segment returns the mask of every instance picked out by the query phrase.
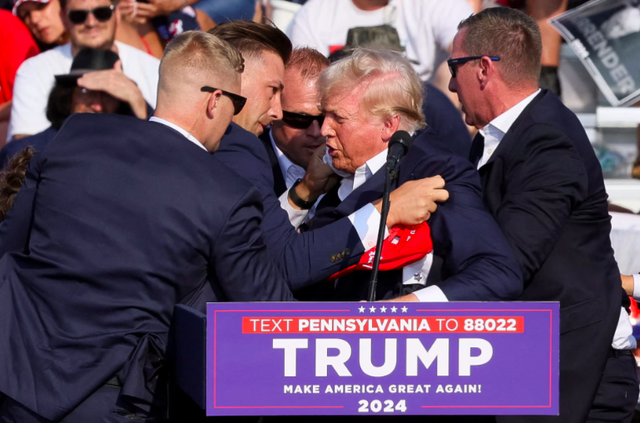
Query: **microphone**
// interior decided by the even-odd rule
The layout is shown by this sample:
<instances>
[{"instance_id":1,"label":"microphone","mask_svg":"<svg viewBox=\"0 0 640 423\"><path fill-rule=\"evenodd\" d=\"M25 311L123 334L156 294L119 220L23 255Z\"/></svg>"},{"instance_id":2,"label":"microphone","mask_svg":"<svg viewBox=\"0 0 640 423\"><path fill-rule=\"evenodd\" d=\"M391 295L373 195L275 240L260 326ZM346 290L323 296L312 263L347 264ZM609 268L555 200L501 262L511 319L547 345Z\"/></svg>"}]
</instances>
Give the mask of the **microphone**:
<instances>
[{"instance_id":1,"label":"microphone","mask_svg":"<svg viewBox=\"0 0 640 423\"><path fill-rule=\"evenodd\" d=\"M397 169L400 160L406 153L410 147L413 140L411 135L405 131L397 131L392 136L389 142L386 169L381 216L374 259L371 276L368 288L368 301L375 301L382 247L386 225L390 204L389 198L391 189L391 182L398 176Z\"/></svg>"},{"instance_id":2,"label":"microphone","mask_svg":"<svg viewBox=\"0 0 640 423\"><path fill-rule=\"evenodd\" d=\"M396 173L396 169L401 159L406 153L411 146L413 141L412 137L407 131L402 130L394 133L390 139L387 158L387 170L390 172Z\"/></svg>"}]
</instances>

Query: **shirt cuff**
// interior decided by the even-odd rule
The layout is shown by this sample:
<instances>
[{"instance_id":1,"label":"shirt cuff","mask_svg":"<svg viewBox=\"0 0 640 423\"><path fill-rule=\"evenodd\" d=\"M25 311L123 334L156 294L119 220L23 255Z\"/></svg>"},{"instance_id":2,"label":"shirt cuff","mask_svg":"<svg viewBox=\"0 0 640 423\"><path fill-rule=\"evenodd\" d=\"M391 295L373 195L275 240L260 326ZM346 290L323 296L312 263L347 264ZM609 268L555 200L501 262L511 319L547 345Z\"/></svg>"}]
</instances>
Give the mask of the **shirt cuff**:
<instances>
[{"instance_id":1,"label":"shirt cuff","mask_svg":"<svg viewBox=\"0 0 640 423\"><path fill-rule=\"evenodd\" d=\"M622 350L635 349L637 346L637 342L633 335L633 331L628 314L624 307L621 307L621 310L618 323L614 335L613 340L611 345L613 349Z\"/></svg>"},{"instance_id":2,"label":"shirt cuff","mask_svg":"<svg viewBox=\"0 0 640 423\"><path fill-rule=\"evenodd\" d=\"M446 296L440 288L436 284L428 287L418 290L412 293L417 297L420 302L449 302Z\"/></svg>"},{"instance_id":3,"label":"shirt cuff","mask_svg":"<svg viewBox=\"0 0 640 423\"><path fill-rule=\"evenodd\" d=\"M634 286L633 287L633 293L632 297L635 299L640 300L640 274L634 274L633 277Z\"/></svg>"},{"instance_id":4,"label":"shirt cuff","mask_svg":"<svg viewBox=\"0 0 640 423\"><path fill-rule=\"evenodd\" d=\"M279 198L281 208L287 212L290 223L297 229L303 224L310 210L299 210L294 208L290 203L288 199L288 189Z\"/></svg>"}]
</instances>

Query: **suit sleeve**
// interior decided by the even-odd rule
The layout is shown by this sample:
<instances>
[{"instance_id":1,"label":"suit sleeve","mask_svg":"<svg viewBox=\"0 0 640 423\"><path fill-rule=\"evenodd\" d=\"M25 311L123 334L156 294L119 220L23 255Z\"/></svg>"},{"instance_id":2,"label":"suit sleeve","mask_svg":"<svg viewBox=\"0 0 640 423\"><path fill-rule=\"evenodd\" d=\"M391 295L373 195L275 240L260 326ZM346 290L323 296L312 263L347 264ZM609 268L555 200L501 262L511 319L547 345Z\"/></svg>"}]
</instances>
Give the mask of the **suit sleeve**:
<instances>
[{"instance_id":1,"label":"suit sleeve","mask_svg":"<svg viewBox=\"0 0 640 423\"><path fill-rule=\"evenodd\" d=\"M537 136L529 136L529 142L524 141L522 148L529 153L526 159L507 170L506 180L506 193L496 215L496 219L514 251L526 284L540 268L549 255L560 236L572 209L585 197L588 189L588 176L581 157L569 139L560 132L548 125L538 125L535 129Z\"/></svg>"},{"instance_id":2,"label":"suit sleeve","mask_svg":"<svg viewBox=\"0 0 640 423\"><path fill-rule=\"evenodd\" d=\"M463 159L455 158L442 172L450 196L448 201L440 205L429 222L435 254L443 258L443 277L450 276L436 284L450 301L497 301L512 300L518 297L523 289L522 278L512 251L498 225L484 205L481 194L479 177L472 165Z\"/></svg>"},{"instance_id":3,"label":"suit sleeve","mask_svg":"<svg viewBox=\"0 0 640 423\"><path fill-rule=\"evenodd\" d=\"M26 252L28 245L30 231L33 215L35 198L41 171L45 161L42 153L38 153L32 159L28 166L24 182L5 218L0 225L0 257L9 252Z\"/></svg>"},{"instance_id":4,"label":"suit sleeve","mask_svg":"<svg viewBox=\"0 0 640 423\"><path fill-rule=\"evenodd\" d=\"M280 202L274 191L273 177L267 154L257 138L251 134L247 137L239 138L225 137L215 155L232 169L236 169L241 176L257 188L261 195L264 207L264 214L262 228L269 254L282 270L293 292L326 279L334 273L356 262L364 251L364 249L357 232L347 217L320 229L300 234L291 224L286 211L281 208ZM338 254L341 258L336 260Z\"/></svg>"},{"instance_id":5,"label":"suit sleeve","mask_svg":"<svg viewBox=\"0 0 640 423\"><path fill-rule=\"evenodd\" d=\"M253 301L257 300L282 301L294 300L291 292L286 283L284 276L269 258L260 227L261 220L260 194L254 189L250 189L231 210L227 219L214 244L213 260L218 280L228 299L232 301Z\"/></svg>"}]
</instances>

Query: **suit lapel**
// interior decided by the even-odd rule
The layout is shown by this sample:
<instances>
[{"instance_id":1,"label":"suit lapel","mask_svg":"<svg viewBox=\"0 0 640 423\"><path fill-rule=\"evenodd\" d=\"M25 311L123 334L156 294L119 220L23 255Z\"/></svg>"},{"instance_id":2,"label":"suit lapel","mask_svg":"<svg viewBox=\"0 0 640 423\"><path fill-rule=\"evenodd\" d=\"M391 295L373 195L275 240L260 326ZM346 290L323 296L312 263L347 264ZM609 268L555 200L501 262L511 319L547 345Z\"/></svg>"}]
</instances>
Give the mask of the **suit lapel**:
<instances>
[{"instance_id":1,"label":"suit lapel","mask_svg":"<svg viewBox=\"0 0 640 423\"><path fill-rule=\"evenodd\" d=\"M379 199L382 195L384 184L385 172L383 167L371 177L363 184L355 190L336 207L336 212L342 216L347 216L375 200Z\"/></svg>"},{"instance_id":2,"label":"suit lapel","mask_svg":"<svg viewBox=\"0 0 640 423\"><path fill-rule=\"evenodd\" d=\"M279 196L287 190L286 185L278 159L272 145L270 137L270 129L266 129L259 137L263 144L268 154L272 170L274 182L274 190L277 196Z\"/></svg>"},{"instance_id":3,"label":"suit lapel","mask_svg":"<svg viewBox=\"0 0 640 423\"><path fill-rule=\"evenodd\" d=\"M476 168L483 154L484 148L484 137L478 132L474 138L470 151L469 159L473 164Z\"/></svg>"},{"instance_id":4,"label":"suit lapel","mask_svg":"<svg viewBox=\"0 0 640 423\"><path fill-rule=\"evenodd\" d=\"M482 169L483 169L489 165L498 157L505 154L512 148L514 142L516 142L518 137L516 136L519 132L519 127L522 123L530 114L531 109L546 95L547 90L542 90L527 106L513 123L503 138L496 149Z\"/></svg>"}]
</instances>

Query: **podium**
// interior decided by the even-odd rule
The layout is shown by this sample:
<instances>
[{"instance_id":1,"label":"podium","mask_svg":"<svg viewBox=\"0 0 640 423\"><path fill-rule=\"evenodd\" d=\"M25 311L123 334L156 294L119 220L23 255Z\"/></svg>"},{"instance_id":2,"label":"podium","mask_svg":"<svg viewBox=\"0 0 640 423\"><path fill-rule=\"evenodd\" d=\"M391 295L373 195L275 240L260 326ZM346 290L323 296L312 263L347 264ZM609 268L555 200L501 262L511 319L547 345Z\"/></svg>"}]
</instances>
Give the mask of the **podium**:
<instances>
[{"instance_id":1,"label":"podium","mask_svg":"<svg viewBox=\"0 0 640 423\"><path fill-rule=\"evenodd\" d=\"M192 415L191 421L205 417L206 401L206 360L207 318L206 314L184 305L177 305L174 309L169 337L167 356L170 371L169 410L170 414L176 413L184 417L185 414Z\"/></svg>"},{"instance_id":2,"label":"podium","mask_svg":"<svg viewBox=\"0 0 640 423\"><path fill-rule=\"evenodd\" d=\"M170 396L170 408L191 407L208 416L365 415L559 415L559 303L496 303L480 302L458 303L293 303L208 303L207 315L183 305L176 306L169 338L168 358L174 395Z\"/></svg>"}]
</instances>

